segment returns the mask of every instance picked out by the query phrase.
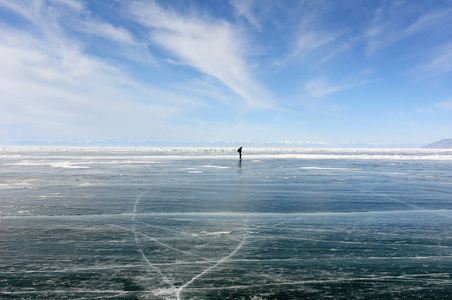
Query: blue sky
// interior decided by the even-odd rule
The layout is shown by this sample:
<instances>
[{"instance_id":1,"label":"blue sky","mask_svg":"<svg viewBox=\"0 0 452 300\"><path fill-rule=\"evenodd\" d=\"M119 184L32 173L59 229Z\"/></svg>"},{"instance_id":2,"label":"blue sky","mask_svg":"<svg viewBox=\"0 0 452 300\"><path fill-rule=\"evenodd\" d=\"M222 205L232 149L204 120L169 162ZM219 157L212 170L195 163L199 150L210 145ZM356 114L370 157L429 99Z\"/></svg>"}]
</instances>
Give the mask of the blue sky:
<instances>
[{"instance_id":1,"label":"blue sky","mask_svg":"<svg viewBox=\"0 0 452 300\"><path fill-rule=\"evenodd\" d=\"M168 1L0 0L0 142L5 143L23 140L98 140L239 141L266 142L287 141L301 145L319 144L332 145L351 143L400 144L422 145L444 138L452 138L452 1L355 1L351 0L311 1L236 0Z\"/></svg>"}]
</instances>

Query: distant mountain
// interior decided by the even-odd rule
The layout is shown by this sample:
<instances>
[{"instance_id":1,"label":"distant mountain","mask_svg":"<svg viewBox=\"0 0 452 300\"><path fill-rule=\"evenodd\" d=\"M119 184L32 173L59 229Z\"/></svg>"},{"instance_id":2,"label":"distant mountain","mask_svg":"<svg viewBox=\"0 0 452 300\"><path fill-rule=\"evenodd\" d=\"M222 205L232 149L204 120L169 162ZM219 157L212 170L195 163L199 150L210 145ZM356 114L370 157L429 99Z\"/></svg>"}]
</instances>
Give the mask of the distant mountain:
<instances>
[{"instance_id":1,"label":"distant mountain","mask_svg":"<svg viewBox=\"0 0 452 300\"><path fill-rule=\"evenodd\" d=\"M422 148L433 149L452 149L452 139L444 139L430 144L428 145L423 146Z\"/></svg>"}]
</instances>

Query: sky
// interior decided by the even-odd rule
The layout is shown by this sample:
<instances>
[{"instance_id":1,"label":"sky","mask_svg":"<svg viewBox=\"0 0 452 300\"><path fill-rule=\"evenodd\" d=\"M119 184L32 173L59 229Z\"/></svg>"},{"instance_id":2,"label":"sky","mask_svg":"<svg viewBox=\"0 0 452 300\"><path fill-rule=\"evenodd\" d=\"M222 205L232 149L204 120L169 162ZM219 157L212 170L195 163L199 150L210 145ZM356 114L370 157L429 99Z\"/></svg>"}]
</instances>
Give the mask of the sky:
<instances>
[{"instance_id":1,"label":"sky","mask_svg":"<svg viewBox=\"0 0 452 300\"><path fill-rule=\"evenodd\" d=\"M281 142L298 145L334 145L355 143L424 145L445 138L452 138L452 0L385 1L345 0L278 1L270 0L183 0L153 1L55 0L0 0L0 143L6 144L24 140L43 141L107 140L205 142Z\"/></svg>"}]
</instances>

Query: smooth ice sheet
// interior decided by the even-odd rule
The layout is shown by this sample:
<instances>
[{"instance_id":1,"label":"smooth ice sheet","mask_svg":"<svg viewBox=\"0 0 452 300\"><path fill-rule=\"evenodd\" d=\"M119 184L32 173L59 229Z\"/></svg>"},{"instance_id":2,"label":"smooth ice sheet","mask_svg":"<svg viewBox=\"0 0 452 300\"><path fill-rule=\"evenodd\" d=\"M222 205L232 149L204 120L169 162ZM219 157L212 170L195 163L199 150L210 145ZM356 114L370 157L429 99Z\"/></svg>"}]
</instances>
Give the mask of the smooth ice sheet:
<instances>
[{"instance_id":1,"label":"smooth ice sheet","mask_svg":"<svg viewBox=\"0 0 452 300\"><path fill-rule=\"evenodd\" d=\"M452 292L452 241L450 230L452 223L452 161L448 151L361 150L357 153L346 150L304 150L259 149L243 153L243 159L239 161L236 153L227 149L138 149L120 148L88 149L66 148L9 148L0 153L0 298L96 299L205 299L220 298L247 299L341 299L372 298L379 299L448 298Z\"/></svg>"}]
</instances>

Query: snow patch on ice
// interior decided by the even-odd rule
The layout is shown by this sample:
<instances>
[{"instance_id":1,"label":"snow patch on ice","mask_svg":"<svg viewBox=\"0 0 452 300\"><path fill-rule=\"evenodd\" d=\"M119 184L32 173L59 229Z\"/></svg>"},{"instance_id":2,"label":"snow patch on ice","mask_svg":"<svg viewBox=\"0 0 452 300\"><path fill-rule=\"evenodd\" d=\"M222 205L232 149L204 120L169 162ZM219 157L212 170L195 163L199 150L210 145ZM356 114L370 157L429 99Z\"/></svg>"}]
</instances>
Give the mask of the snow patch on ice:
<instances>
[{"instance_id":1,"label":"snow patch on ice","mask_svg":"<svg viewBox=\"0 0 452 300\"><path fill-rule=\"evenodd\" d=\"M325 167L301 167L301 169L308 170L338 170L355 171L359 171L362 169L350 168L343 168Z\"/></svg>"},{"instance_id":2,"label":"snow patch on ice","mask_svg":"<svg viewBox=\"0 0 452 300\"><path fill-rule=\"evenodd\" d=\"M60 168L81 169L86 169L90 167L86 166L79 165L73 162L67 161L54 162L44 161L32 161L26 160L24 161L10 164L10 165L31 166L50 166L56 168Z\"/></svg>"},{"instance_id":3,"label":"snow patch on ice","mask_svg":"<svg viewBox=\"0 0 452 300\"><path fill-rule=\"evenodd\" d=\"M209 165L204 165L201 167L210 168L225 169L230 169L230 167L223 166Z\"/></svg>"}]
</instances>

